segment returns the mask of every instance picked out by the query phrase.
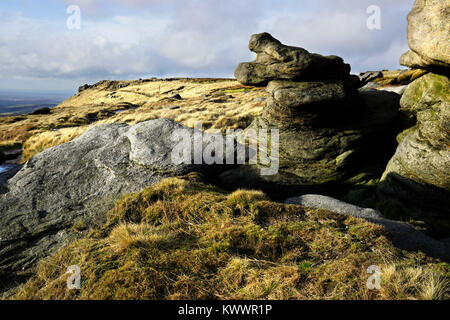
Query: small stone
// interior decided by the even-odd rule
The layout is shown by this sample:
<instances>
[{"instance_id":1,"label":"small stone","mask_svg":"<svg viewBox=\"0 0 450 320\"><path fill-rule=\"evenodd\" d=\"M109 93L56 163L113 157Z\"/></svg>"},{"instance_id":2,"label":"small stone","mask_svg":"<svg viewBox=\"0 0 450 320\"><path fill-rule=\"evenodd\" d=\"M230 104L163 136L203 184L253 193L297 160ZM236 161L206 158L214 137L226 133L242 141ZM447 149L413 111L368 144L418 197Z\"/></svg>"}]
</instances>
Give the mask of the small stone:
<instances>
[{"instance_id":1,"label":"small stone","mask_svg":"<svg viewBox=\"0 0 450 320\"><path fill-rule=\"evenodd\" d=\"M182 100L182 98L180 94L175 94L171 96L170 99L177 100Z\"/></svg>"},{"instance_id":2,"label":"small stone","mask_svg":"<svg viewBox=\"0 0 450 320\"><path fill-rule=\"evenodd\" d=\"M263 97L258 97L260 98L256 98L252 101L255 102L262 102L266 101L267 98Z\"/></svg>"},{"instance_id":3,"label":"small stone","mask_svg":"<svg viewBox=\"0 0 450 320\"><path fill-rule=\"evenodd\" d=\"M175 110L180 109L180 106L169 106L164 109L168 110Z\"/></svg>"}]
</instances>

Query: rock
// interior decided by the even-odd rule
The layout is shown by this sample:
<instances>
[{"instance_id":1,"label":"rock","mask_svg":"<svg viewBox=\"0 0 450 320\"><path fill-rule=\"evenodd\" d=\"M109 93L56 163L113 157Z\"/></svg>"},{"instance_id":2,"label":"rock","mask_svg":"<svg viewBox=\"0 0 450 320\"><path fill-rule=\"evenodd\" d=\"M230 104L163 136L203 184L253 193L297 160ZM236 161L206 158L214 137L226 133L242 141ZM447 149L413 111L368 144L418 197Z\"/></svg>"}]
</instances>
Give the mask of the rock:
<instances>
[{"instance_id":1,"label":"rock","mask_svg":"<svg viewBox=\"0 0 450 320\"><path fill-rule=\"evenodd\" d=\"M367 84L375 84L379 86L392 86L407 85L429 72L429 71L422 69L408 69L404 70L385 70L381 71L381 77L377 77Z\"/></svg>"},{"instance_id":2,"label":"rock","mask_svg":"<svg viewBox=\"0 0 450 320\"><path fill-rule=\"evenodd\" d=\"M30 115L46 115L51 113L51 109L48 107L42 107L44 108L39 108L31 112Z\"/></svg>"},{"instance_id":3,"label":"rock","mask_svg":"<svg viewBox=\"0 0 450 320\"><path fill-rule=\"evenodd\" d=\"M450 191L450 152L448 148L450 144L450 84L447 77L429 73L411 84L406 90L401 100L401 110L416 117L418 122L418 128L402 140L393 158L390 162L384 175L385 178L391 171L420 183L431 185Z\"/></svg>"},{"instance_id":4,"label":"rock","mask_svg":"<svg viewBox=\"0 0 450 320\"><path fill-rule=\"evenodd\" d=\"M449 223L450 193L450 142L450 102L449 79L444 76L429 73L408 86L401 100L401 110L417 118L417 125L405 132L394 155L388 164L379 186L380 196L385 197L399 199L410 205L422 215L444 219Z\"/></svg>"},{"instance_id":5,"label":"rock","mask_svg":"<svg viewBox=\"0 0 450 320\"><path fill-rule=\"evenodd\" d=\"M69 142L46 150L29 160L19 172L8 181L8 193L0 195L0 269L13 275L22 270L28 270L36 265L37 261L53 252L77 237L78 233L71 228L75 223L82 221L87 225L102 225L105 220L105 214L122 195L138 191L161 180L165 177L183 175L193 171L204 173L211 177L225 171L226 165L188 164L174 164L171 157L172 151L180 142L174 140L172 135L180 129L184 129L191 133L194 129L187 128L171 120L158 119L141 123L131 126L124 124L102 124L93 127L81 136ZM205 135L205 140L209 139L210 135Z\"/></svg>"},{"instance_id":6,"label":"rock","mask_svg":"<svg viewBox=\"0 0 450 320\"><path fill-rule=\"evenodd\" d=\"M292 204L299 205L312 208L317 208L326 209L330 211L338 213L372 221L374 220L383 218L383 215L378 211L373 209L367 208L361 208L327 196L319 195L303 195L303 196L291 198L285 201L285 204Z\"/></svg>"},{"instance_id":7,"label":"rock","mask_svg":"<svg viewBox=\"0 0 450 320\"><path fill-rule=\"evenodd\" d=\"M450 67L450 43L449 39L450 21L450 7L447 1L437 0L416 0L412 9L408 17L408 38L410 50L401 57L400 64L413 68L448 68Z\"/></svg>"},{"instance_id":8,"label":"rock","mask_svg":"<svg viewBox=\"0 0 450 320\"><path fill-rule=\"evenodd\" d=\"M170 106L165 108L167 110L176 110L180 109L180 106Z\"/></svg>"},{"instance_id":9,"label":"rock","mask_svg":"<svg viewBox=\"0 0 450 320\"><path fill-rule=\"evenodd\" d=\"M175 94L171 96L170 99L177 100L182 100L182 98L180 94Z\"/></svg>"},{"instance_id":10,"label":"rock","mask_svg":"<svg viewBox=\"0 0 450 320\"><path fill-rule=\"evenodd\" d=\"M366 89L377 89L381 87L382 85L379 84L375 82L370 82L368 83L361 88Z\"/></svg>"},{"instance_id":11,"label":"rock","mask_svg":"<svg viewBox=\"0 0 450 320\"><path fill-rule=\"evenodd\" d=\"M263 115L265 118L281 122L293 122L296 118L300 118L303 124L309 120L315 119L321 112L325 108L333 104L341 103L347 98L347 86L345 82L341 80L334 80L336 81L308 82L276 81L271 81L267 87L268 97L266 107Z\"/></svg>"},{"instance_id":12,"label":"rock","mask_svg":"<svg viewBox=\"0 0 450 320\"><path fill-rule=\"evenodd\" d=\"M246 85L264 85L273 80L291 80L338 79L349 77L350 66L344 63L342 58L335 56L324 56L317 54L313 54L302 48L283 45L280 41L274 38L268 33L254 34L250 40L249 49L257 54L256 61L247 63L241 63L235 71L235 76L238 81Z\"/></svg>"},{"instance_id":13,"label":"rock","mask_svg":"<svg viewBox=\"0 0 450 320\"><path fill-rule=\"evenodd\" d=\"M415 80L419 78L428 73L428 71L423 69L409 69L401 72L396 78L395 84L402 85L408 85Z\"/></svg>"},{"instance_id":14,"label":"rock","mask_svg":"<svg viewBox=\"0 0 450 320\"><path fill-rule=\"evenodd\" d=\"M85 84L81 86L78 88L78 93L80 93L92 87L93 86L87 85L89 84Z\"/></svg>"},{"instance_id":15,"label":"rock","mask_svg":"<svg viewBox=\"0 0 450 320\"><path fill-rule=\"evenodd\" d=\"M0 165L0 193L4 193L8 191L7 188L7 181L12 177L20 170L22 166L17 164L12 164L6 163Z\"/></svg>"},{"instance_id":16,"label":"rock","mask_svg":"<svg viewBox=\"0 0 450 320\"><path fill-rule=\"evenodd\" d=\"M446 260L450 260L450 244L446 242L436 240L415 229L410 225L406 223L387 219L379 212L373 209L367 208L361 208L330 197L319 195L305 195L289 199L284 203L299 205L312 208L329 210L340 214L354 217L366 220L372 223L381 225L386 228L392 237L392 242L397 246L403 249L415 251L420 250L432 256Z\"/></svg>"},{"instance_id":17,"label":"rock","mask_svg":"<svg viewBox=\"0 0 450 320\"><path fill-rule=\"evenodd\" d=\"M266 89L269 94L269 99L273 99L273 102L289 108L299 108L311 105L318 105L322 103L335 102L343 102L347 96L346 92L347 90L345 81L340 80L335 80L337 81L307 82L271 81Z\"/></svg>"},{"instance_id":18,"label":"rock","mask_svg":"<svg viewBox=\"0 0 450 320\"><path fill-rule=\"evenodd\" d=\"M362 86L364 86L368 83L371 82L376 79L383 77L383 73L380 71L370 71L366 72L360 73L359 77L362 84Z\"/></svg>"},{"instance_id":19,"label":"rock","mask_svg":"<svg viewBox=\"0 0 450 320\"><path fill-rule=\"evenodd\" d=\"M351 97L340 103L336 101L332 103L326 101L316 104L294 107L298 102L290 104L289 99L284 102L293 109L286 106L277 107L278 113L273 111L270 93L266 108L261 116L257 116L246 132L253 130L257 133L264 130L270 133L272 129L279 130L279 171L277 175L261 177L263 180L285 185L318 185L330 183L342 183L353 176L366 172L370 172L375 175L381 175L384 165L391 156L395 149L388 148L394 141L397 134L394 124L398 115L398 107L400 98L397 94L370 89L360 89L359 94ZM243 169L237 169L235 181L249 181L242 179ZM232 174L228 173L227 180L233 180ZM300 101L314 101L309 99ZM341 98L345 97L341 92Z\"/></svg>"},{"instance_id":20,"label":"rock","mask_svg":"<svg viewBox=\"0 0 450 320\"><path fill-rule=\"evenodd\" d=\"M265 102L267 98L263 97L261 97L253 99L253 102Z\"/></svg>"},{"instance_id":21,"label":"rock","mask_svg":"<svg viewBox=\"0 0 450 320\"><path fill-rule=\"evenodd\" d=\"M361 85L361 78L349 74L350 66L344 64L341 58L334 56L326 57L310 53L302 48L286 46L266 32L251 36L249 48L257 54L255 62L240 64L236 70L236 78L242 83L255 85L268 84L266 105L261 115L256 117L246 133L268 133L279 130L279 157L274 157L271 162L279 162L279 171L276 175L260 177L262 180L285 185L315 185L344 182L355 174L359 175L361 170L370 162L384 158L391 151L383 143L390 144L390 139L395 142L396 133L389 127L397 116L399 98L398 94L369 90L357 90ZM249 181L241 177L247 173L245 167L226 174L228 179L233 179L234 172L236 180ZM378 168L368 170L378 174L385 168L374 165ZM248 170L248 177L253 177L254 170ZM265 143L259 143L264 149ZM254 179L258 185L260 179ZM269 151L262 149L262 153Z\"/></svg>"},{"instance_id":22,"label":"rock","mask_svg":"<svg viewBox=\"0 0 450 320\"><path fill-rule=\"evenodd\" d=\"M391 86L378 88L378 90L383 91L392 92L397 94L401 96L403 95L407 87L407 85L402 85L400 86Z\"/></svg>"}]
</instances>

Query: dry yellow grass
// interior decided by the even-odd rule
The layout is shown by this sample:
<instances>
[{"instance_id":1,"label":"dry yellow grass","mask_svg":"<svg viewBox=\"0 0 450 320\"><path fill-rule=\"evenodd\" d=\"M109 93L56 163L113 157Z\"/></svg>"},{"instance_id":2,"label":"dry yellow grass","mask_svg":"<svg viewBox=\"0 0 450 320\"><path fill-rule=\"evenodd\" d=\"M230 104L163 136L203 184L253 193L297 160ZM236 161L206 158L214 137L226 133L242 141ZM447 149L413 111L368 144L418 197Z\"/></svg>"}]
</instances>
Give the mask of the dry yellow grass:
<instances>
[{"instance_id":1,"label":"dry yellow grass","mask_svg":"<svg viewBox=\"0 0 450 320\"><path fill-rule=\"evenodd\" d=\"M74 139L84 133L88 128L87 126L81 126L83 127L65 128L54 131L48 131L40 133L34 135L25 142L23 146L22 162L26 162L30 158L48 148L64 143L68 142Z\"/></svg>"},{"instance_id":2,"label":"dry yellow grass","mask_svg":"<svg viewBox=\"0 0 450 320\"><path fill-rule=\"evenodd\" d=\"M86 130L87 126L103 123L113 123L120 122L132 124L159 118L165 118L174 120L192 128L196 121L202 121L205 129L218 129L224 132L228 129L246 128L251 122L254 116L260 113L265 103L254 99L265 96L264 89L242 86L235 80L179 79L177 80L131 81L107 81L98 84L94 87L77 94L52 109L52 113L48 115L28 115L0 118L0 142L12 141L24 144L24 160L28 159L37 153L55 145L69 141ZM171 99L174 94L180 94L183 99Z\"/></svg>"},{"instance_id":3,"label":"dry yellow grass","mask_svg":"<svg viewBox=\"0 0 450 320\"><path fill-rule=\"evenodd\" d=\"M399 267L394 263L384 267L382 271L383 279L383 284L381 287L381 295L385 297L397 297L398 299L409 300L419 299L423 300L450 299L450 284L449 279L445 277L430 266L415 266Z\"/></svg>"},{"instance_id":4,"label":"dry yellow grass","mask_svg":"<svg viewBox=\"0 0 450 320\"><path fill-rule=\"evenodd\" d=\"M267 201L263 193L256 191L239 190L230 194L202 182L197 175L191 174L181 179L171 178L140 192L123 197L108 214L108 222L100 229L91 230L90 234L66 247L53 256L41 262L34 276L19 290L13 299L390 299L449 299L449 265L427 257L420 253L410 253L394 248L385 229L359 219L343 216L324 210L315 210ZM81 267L81 291L71 291L66 288L66 267L75 264ZM381 270L381 290L369 290L366 285L369 276L366 271L369 265L378 265Z\"/></svg>"},{"instance_id":5,"label":"dry yellow grass","mask_svg":"<svg viewBox=\"0 0 450 320\"><path fill-rule=\"evenodd\" d=\"M90 88L75 95L54 108L50 115L27 115L7 117L0 117L0 143L10 141L23 144L27 140L35 135L51 130L72 127L87 126L92 124L121 122L133 124L158 118L166 118L171 119L193 128L195 121L202 121L205 129L218 129L224 132L228 129L246 128L251 122L254 116L260 113L264 105L262 101L254 100L265 96L264 88L257 88L240 85L237 81L229 79L176 79L160 80L115 81L103 81ZM56 144L67 141L56 137L52 140L51 135L60 136L59 132L50 132L45 135L45 139L41 142L36 138L27 143L27 148L36 152L27 151L27 159L46 148L54 146L48 142L53 140ZM396 83L398 77L407 82L422 75L424 71L397 71L383 71L384 77L377 80L385 84ZM171 98L176 94L181 94L182 100Z\"/></svg>"}]
</instances>

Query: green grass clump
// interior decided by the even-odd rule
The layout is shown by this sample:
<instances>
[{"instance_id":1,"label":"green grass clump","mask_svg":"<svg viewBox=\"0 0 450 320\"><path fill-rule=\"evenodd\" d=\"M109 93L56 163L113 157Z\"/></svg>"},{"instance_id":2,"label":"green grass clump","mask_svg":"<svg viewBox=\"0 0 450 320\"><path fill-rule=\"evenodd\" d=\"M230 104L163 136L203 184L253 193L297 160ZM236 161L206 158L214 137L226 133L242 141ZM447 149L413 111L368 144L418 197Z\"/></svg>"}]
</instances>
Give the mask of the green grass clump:
<instances>
[{"instance_id":1,"label":"green grass clump","mask_svg":"<svg viewBox=\"0 0 450 320\"><path fill-rule=\"evenodd\" d=\"M423 255L402 252L393 246L385 229L361 220L336 214L325 210L314 210L296 206L270 202L261 191L239 190L229 194L202 181L200 176L192 174L183 178L171 178L137 193L124 196L108 214L108 222L99 230L94 230L86 237L76 241L40 263L34 275L15 295L13 299L393 299L402 298L425 299L442 299L448 297L448 269L440 263ZM382 291L369 291L366 286L368 275L365 270L371 265L378 265L386 273ZM67 266L78 265L81 269L81 291L71 291L66 288ZM415 280L415 290L402 290L400 284Z\"/></svg>"}]
</instances>

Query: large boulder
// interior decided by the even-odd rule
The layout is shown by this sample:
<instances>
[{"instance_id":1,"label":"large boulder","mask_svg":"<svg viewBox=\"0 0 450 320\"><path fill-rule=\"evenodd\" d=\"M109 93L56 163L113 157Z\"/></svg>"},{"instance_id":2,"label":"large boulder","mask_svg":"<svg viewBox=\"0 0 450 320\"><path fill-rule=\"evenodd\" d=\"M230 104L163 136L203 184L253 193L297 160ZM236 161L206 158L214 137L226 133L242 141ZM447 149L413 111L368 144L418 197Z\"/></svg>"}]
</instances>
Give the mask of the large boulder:
<instances>
[{"instance_id":1,"label":"large boulder","mask_svg":"<svg viewBox=\"0 0 450 320\"><path fill-rule=\"evenodd\" d=\"M268 94L264 110L246 130L247 136L259 141L258 147L263 160L268 154L270 166L277 163L280 167L276 174L255 176L255 170L245 166L221 176L224 180L245 181L253 180L256 185L261 185L261 180L280 185L317 186L317 185L342 183L357 176L364 179L372 174L379 175L386 165L379 166L380 161L387 161L392 152L386 157L390 150L386 147L395 136L391 130L397 114L400 95L368 89L357 90L362 85L359 77L350 75L350 66L344 63L341 58L334 56L327 57L309 53L306 49L284 45L267 33L251 35L249 49L258 54L254 62L239 64L235 73L237 80L245 84L260 85L267 84L266 90ZM265 140L268 132L279 132L279 143L271 141L267 145L278 146L278 152L273 153L266 146ZM263 163L257 164L262 169L269 166Z\"/></svg>"},{"instance_id":2,"label":"large boulder","mask_svg":"<svg viewBox=\"0 0 450 320\"><path fill-rule=\"evenodd\" d=\"M275 183L280 186L322 186L326 184L343 183L356 176L372 179L380 175L395 149L396 123L398 116L399 94L371 89L360 89L358 94L344 99L346 95L338 89L334 94L328 93L325 85L324 95L330 100L321 100L321 92L306 91L303 97L300 89L293 84L290 92L289 87L279 87L277 82L268 86L269 96L264 112L247 128L246 133L249 137L257 135L261 130L268 133L269 139L271 130L278 130L279 138L277 159L272 159L272 163L278 159L279 169L277 174L258 177L254 169L247 166L228 172L222 176L223 181L236 183L245 182L245 186L260 187L264 182ZM262 150L262 152L271 155L271 150ZM259 144L260 149L265 144Z\"/></svg>"},{"instance_id":3,"label":"large boulder","mask_svg":"<svg viewBox=\"0 0 450 320\"><path fill-rule=\"evenodd\" d=\"M384 193L395 195L406 200L425 204L435 203L437 206L448 207L443 210L448 212L450 201L450 100L449 79L444 76L429 73L408 86L401 100L401 110L417 118L417 125L406 132L394 156L389 163L383 176L381 188Z\"/></svg>"},{"instance_id":4,"label":"large boulder","mask_svg":"<svg viewBox=\"0 0 450 320\"><path fill-rule=\"evenodd\" d=\"M172 161L172 152L179 143L177 134L190 131L192 144L194 140L193 130L185 127L171 120L158 119L130 126L125 124L104 124L95 126L75 140L46 150L29 160L19 172L8 181L8 192L0 196L0 271L7 272L11 277L34 266L38 260L48 255L78 236L80 228L105 223L105 214L122 195L138 191L161 180L166 177L182 175L195 171L210 175L219 174L225 169L225 165L207 165L202 162L198 164L177 164ZM203 141L213 141L207 134ZM236 150L226 150L231 153Z\"/></svg>"},{"instance_id":5,"label":"large boulder","mask_svg":"<svg viewBox=\"0 0 450 320\"><path fill-rule=\"evenodd\" d=\"M342 58L335 56L324 56L317 54L313 54L302 48L284 45L278 40L274 38L268 33L253 34L249 43L249 49L257 54L256 61L240 64L235 71L235 76L238 81L247 85L264 85L273 80L303 80L326 79L344 78L348 77L350 70L350 66L344 63Z\"/></svg>"},{"instance_id":6,"label":"large boulder","mask_svg":"<svg viewBox=\"0 0 450 320\"><path fill-rule=\"evenodd\" d=\"M408 17L408 38L410 50L401 57L400 62L403 65L414 68L432 68L439 67L450 68L450 62L450 7L448 1L438 0L416 0L412 9Z\"/></svg>"}]
</instances>

